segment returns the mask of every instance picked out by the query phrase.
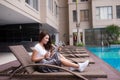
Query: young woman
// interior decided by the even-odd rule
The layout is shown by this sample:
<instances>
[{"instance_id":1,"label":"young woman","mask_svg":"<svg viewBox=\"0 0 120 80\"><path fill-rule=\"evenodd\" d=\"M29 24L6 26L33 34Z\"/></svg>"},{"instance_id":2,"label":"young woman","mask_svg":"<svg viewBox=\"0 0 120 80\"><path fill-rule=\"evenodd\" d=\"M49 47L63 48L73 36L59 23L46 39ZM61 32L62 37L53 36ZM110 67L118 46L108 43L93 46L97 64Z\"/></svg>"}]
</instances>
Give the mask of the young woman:
<instances>
[{"instance_id":1,"label":"young woman","mask_svg":"<svg viewBox=\"0 0 120 80\"><path fill-rule=\"evenodd\" d=\"M59 66L63 65L68 67L72 70L75 70L76 69L81 72L85 70L84 69L88 66L89 62L88 60L83 63L77 63L79 64L73 63L67 59L61 54L55 50L53 50L53 45L52 47L51 40L49 34L45 32L41 32L39 38L39 43L35 45L34 50L33 48L32 61L36 63L47 64L55 65ZM41 72L52 72L59 71L58 69L47 67L38 67L38 68L37 70Z\"/></svg>"}]
</instances>

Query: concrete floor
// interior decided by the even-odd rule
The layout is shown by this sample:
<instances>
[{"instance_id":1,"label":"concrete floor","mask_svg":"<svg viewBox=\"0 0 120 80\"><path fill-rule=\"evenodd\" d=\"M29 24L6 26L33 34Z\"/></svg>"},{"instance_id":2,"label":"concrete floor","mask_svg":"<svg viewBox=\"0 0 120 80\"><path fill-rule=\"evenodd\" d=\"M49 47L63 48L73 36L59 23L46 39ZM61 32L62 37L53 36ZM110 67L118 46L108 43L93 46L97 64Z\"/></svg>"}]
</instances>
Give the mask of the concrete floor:
<instances>
[{"instance_id":1,"label":"concrete floor","mask_svg":"<svg viewBox=\"0 0 120 80\"><path fill-rule=\"evenodd\" d=\"M0 53L0 65L2 65L10 62L16 60L16 57L10 52L4 52ZM30 55L33 53L29 52L29 56Z\"/></svg>"},{"instance_id":2,"label":"concrete floor","mask_svg":"<svg viewBox=\"0 0 120 80\"><path fill-rule=\"evenodd\" d=\"M15 56L11 53L9 52L5 52L3 53L4 52L0 53L0 57L1 61L0 59L0 65L5 64L12 61L16 60Z\"/></svg>"}]
</instances>

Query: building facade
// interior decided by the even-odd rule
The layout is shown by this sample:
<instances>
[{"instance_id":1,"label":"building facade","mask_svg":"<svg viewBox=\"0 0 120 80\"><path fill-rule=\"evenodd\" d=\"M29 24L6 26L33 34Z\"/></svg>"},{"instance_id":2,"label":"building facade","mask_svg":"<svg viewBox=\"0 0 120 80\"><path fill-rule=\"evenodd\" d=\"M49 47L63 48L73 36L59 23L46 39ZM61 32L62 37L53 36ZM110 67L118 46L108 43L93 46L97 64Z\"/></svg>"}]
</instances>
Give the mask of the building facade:
<instances>
[{"instance_id":1,"label":"building facade","mask_svg":"<svg viewBox=\"0 0 120 80\"><path fill-rule=\"evenodd\" d=\"M58 15L59 13L59 22L58 20L59 24L59 39L60 41L66 43L64 44L69 44L69 25L68 16L69 18L68 11L68 0L58 0L59 2L58 8L59 10Z\"/></svg>"},{"instance_id":2,"label":"building facade","mask_svg":"<svg viewBox=\"0 0 120 80\"><path fill-rule=\"evenodd\" d=\"M52 38L54 43L58 44L61 40L61 42L65 42L65 44L75 45L77 41L77 30L78 30L76 26L78 20L79 26L79 33L80 41L84 43L85 44L94 44L95 41L92 40L96 40L99 44L101 44L101 40L99 40L103 37L101 36L104 32L101 31L101 28L102 29L109 25L114 24L120 26L120 0L115 0L117 1L111 0L78 0L77 5L77 11L76 8L76 0L0 0L0 43L4 45L3 43L10 43L29 42L33 42L38 40L38 36L41 31L46 30L49 32ZM103 33L100 35L96 33L98 33Z\"/></svg>"},{"instance_id":3,"label":"building facade","mask_svg":"<svg viewBox=\"0 0 120 80\"><path fill-rule=\"evenodd\" d=\"M41 31L45 30L49 32L52 38L55 43L59 43L59 23L58 4L58 0L0 0L0 37L0 43L2 48L1 49L5 48L9 45L13 44L17 44L27 42L33 42L38 41L38 36ZM4 45L6 46L3 46Z\"/></svg>"},{"instance_id":4,"label":"building facade","mask_svg":"<svg viewBox=\"0 0 120 80\"><path fill-rule=\"evenodd\" d=\"M108 25L115 24L120 26L120 0L115 0L117 1L111 0L92 0L91 4L92 6L92 24L93 28L103 28Z\"/></svg>"},{"instance_id":5,"label":"building facade","mask_svg":"<svg viewBox=\"0 0 120 80\"><path fill-rule=\"evenodd\" d=\"M102 31L99 31L109 25L114 24L120 26L120 0L114 0L116 1L112 0L78 0L78 12L76 12L76 0L68 0L69 12L69 37L70 45L76 44L75 43L77 39L76 38L77 27L76 29L76 21L78 16L79 26L79 30L80 38L83 43L88 44L91 42L95 43L94 42L95 40L99 42L101 44L102 42L100 41L101 37L99 37L103 34L100 35L100 34L97 35L96 33L102 33ZM93 35L92 33L93 31Z\"/></svg>"},{"instance_id":6,"label":"building facade","mask_svg":"<svg viewBox=\"0 0 120 80\"><path fill-rule=\"evenodd\" d=\"M52 37L54 43L55 41L56 44L59 43L59 22L57 21L59 21L58 6L59 2L58 4L58 0L40 0L41 5L40 6L40 10L42 10L40 15L41 17L42 25L41 30L45 30L44 29L48 31Z\"/></svg>"},{"instance_id":7,"label":"building facade","mask_svg":"<svg viewBox=\"0 0 120 80\"><path fill-rule=\"evenodd\" d=\"M79 30L80 38L82 39L80 39L84 44L85 42L85 37L84 39L85 36L84 31L85 29L89 29L91 26L91 15L90 17L91 10L90 5L90 1L86 0L78 0L78 8L77 6L78 10L77 8L78 11L76 11L76 0L68 0L69 12L69 39L70 45L76 44L77 40L77 27L76 26L77 18L78 16L79 26Z\"/></svg>"},{"instance_id":8,"label":"building facade","mask_svg":"<svg viewBox=\"0 0 120 80\"><path fill-rule=\"evenodd\" d=\"M0 20L0 25L12 24L27 23L36 23L40 22L38 23L42 22L40 20L40 14L39 16L40 12L40 5L39 1L35 0L35 1L33 0L33 3L32 0L30 0L32 2L28 2L30 1L28 0L1 0L0 3L0 7L1 13L0 11L0 16L1 22ZM36 4L37 4L36 6L32 6Z\"/></svg>"}]
</instances>

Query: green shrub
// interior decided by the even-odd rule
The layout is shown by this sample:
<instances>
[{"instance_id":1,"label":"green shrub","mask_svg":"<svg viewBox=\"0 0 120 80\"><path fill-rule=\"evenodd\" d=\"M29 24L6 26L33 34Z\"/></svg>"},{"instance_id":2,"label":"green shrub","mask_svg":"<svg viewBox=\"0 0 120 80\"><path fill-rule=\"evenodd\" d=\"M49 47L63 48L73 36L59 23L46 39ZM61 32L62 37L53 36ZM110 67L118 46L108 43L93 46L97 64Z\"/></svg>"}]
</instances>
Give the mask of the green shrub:
<instances>
[{"instance_id":1,"label":"green shrub","mask_svg":"<svg viewBox=\"0 0 120 80\"><path fill-rule=\"evenodd\" d=\"M120 41L114 41L109 44L120 44Z\"/></svg>"},{"instance_id":2,"label":"green shrub","mask_svg":"<svg viewBox=\"0 0 120 80\"><path fill-rule=\"evenodd\" d=\"M85 46L84 45L83 43L76 43L76 46L81 47Z\"/></svg>"},{"instance_id":3,"label":"green shrub","mask_svg":"<svg viewBox=\"0 0 120 80\"><path fill-rule=\"evenodd\" d=\"M120 40L119 42L118 39L120 36L120 27L117 25L111 24L113 25L109 25L106 27L106 31L108 38L107 39L110 44L120 44Z\"/></svg>"}]
</instances>

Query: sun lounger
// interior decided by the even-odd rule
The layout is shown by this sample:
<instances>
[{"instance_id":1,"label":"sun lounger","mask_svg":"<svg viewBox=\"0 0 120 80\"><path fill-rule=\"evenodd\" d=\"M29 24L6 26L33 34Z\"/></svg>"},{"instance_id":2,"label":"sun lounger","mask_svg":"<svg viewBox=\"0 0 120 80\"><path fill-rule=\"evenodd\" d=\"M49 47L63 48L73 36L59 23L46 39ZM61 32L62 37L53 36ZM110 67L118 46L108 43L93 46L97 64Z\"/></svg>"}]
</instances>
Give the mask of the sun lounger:
<instances>
[{"instance_id":1,"label":"sun lounger","mask_svg":"<svg viewBox=\"0 0 120 80\"><path fill-rule=\"evenodd\" d=\"M81 54L87 53L87 51L72 51L72 53L76 53Z\"/></svg>"},{"instance_id":2,"label":"sun lounger","mask_svg":"<svg viewBox=\"0 0 120 80\"><path fill-rule=\"evenodd\" d=\"M69 53L76 53L80 54L87 53L87 51L85 49L83 50L69 49L65 49L63 50L62 51L62 52Z\"/></svg>"},{"instance_id":3,"label":"sun lounger","mask_svg":"<svg viewBox=\"0 0 120 80\"><path fill-rule=\"evenodd\" d=\"M60 80L62 79L67 80L87 80L90 78L106 78L107 76L102 70L97 67L95 69L95 66L90 66L83 72L77 72L79 71L75 72L69 71L69 70L63 67L62 67L51 65L36 64L32 62L30 56L29 57L28 53L22 45L17 45L19 46L9 46L9 47L18 60L21 64L21 66L13 72L10 76L11 78L18 77L20 78L18 79L23 78L28 78L28 80L46 80L44 79L51 80L57 80L55 79ZM34 70L35 65L36 66L46 66L58 68L63 70L65 70L61 72L45 73L41 73ZM22 72L20 71L25 71L21 73L23 74L19 73L19 71ZM88 79L84 78L87 77Z\"/></svg>"},{"instance_id":4,"label":"sun lounger","mask_svg":"<svg viewBox=\"0 0 120 80\"><path fill-rule=\"evenodd\" d=\"M83 57L79 58L68 58L72 61L77 62L86 62L84 61L89 60L90 62L88 63L93 64L95 64L95 62L92 58L88 57Z\"/></svg>"},{"instance_id":5,"label":"sun lounger","mask_svg":"<svg viewBox=\"0 0 120 80\"><path fill-rule=\"evenodd\" d=\"M21 70L21 69L25 69L26 72L24 72L29 74L27 75L37 75L43 77L44 76L48 76L43 78L47 78L46 79L50 77L51 78L56 78L56 80L58 76L58 79L63 76L65 78L69 76L65 75L67 76L64 76L64 72L60 72L46 73L48 74L44 73L45 74L37 72L34 70L35 65L36 66L45 66L58 68L62 70L67 72L68 74L69 72L70 77L74 76L75 78L75 76L80 79L84 80L88 80L87 79L79 74L79 75L74 72L71 71L62 67L57 66L53 65L41 64L37 64L32 62L30 56L29 57L28 53L25 48L21 45L16 45L18 46L9 46L10 49L16 57L21 64L21 67L17 69L17 70L13 72L11 76L15 75L14 76L17 74L15 73Z\"/></svg>"},{"instance_id":6,"label":"sun lounger","mask_svg":"<svg viewBox=\"0 0 120 80\"><path fill-rule=\"evenodd\" d=\"M74 50L78 51L85 51L85 49L81 48L78 48Z\"/></svg>"},{"instance_id":7,"label":"sun lounger","mask_svg":"<svg viewBox=\"0 0 120 80\"><path fill-rule=\"evenodd\" d=\"M71 54L73 53L69 54L65 54L63 53L64 56L67 57L73 58L78 57L89 57L89 54Z\"/></svg>"}]
</instances>

